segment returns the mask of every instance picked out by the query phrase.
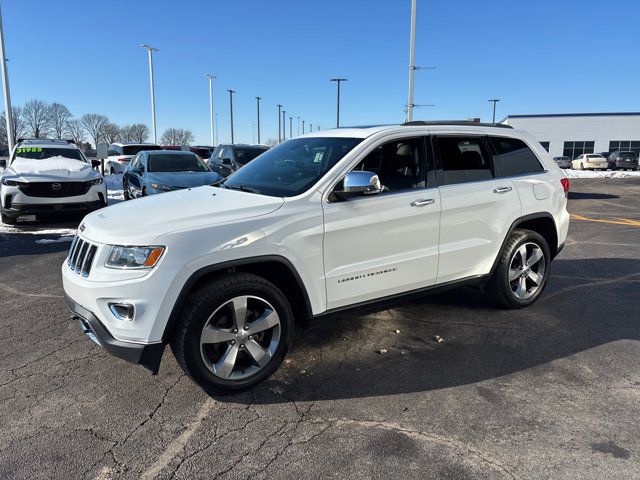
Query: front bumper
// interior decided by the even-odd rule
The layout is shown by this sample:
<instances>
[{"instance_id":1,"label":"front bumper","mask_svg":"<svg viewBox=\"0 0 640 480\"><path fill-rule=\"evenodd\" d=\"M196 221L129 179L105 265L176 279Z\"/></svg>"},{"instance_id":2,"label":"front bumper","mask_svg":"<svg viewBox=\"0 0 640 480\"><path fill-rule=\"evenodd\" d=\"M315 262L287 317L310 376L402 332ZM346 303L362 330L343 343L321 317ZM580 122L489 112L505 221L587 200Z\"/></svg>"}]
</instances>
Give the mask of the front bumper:
<instances>
[{"instance_id":1,"label":"front bumper","mask_svg":"<svg viewBox=\"0 0 640 480\"><path fill-rule=\"evenodd\" d=\"M141 365L150 370L155 376L158 372L164 349L164 343L143 344L123 341L115 339L102 324L94 314L77 303L67 295L65 293L65 300L68 307L72 313L72 317L80 321L81 328L86 335L93 341L115 356L132 363Z\"/></svg>"},{"instance_id":2,"label":"front bumper","mask_svg":"<svg viewBox=\"0 0 640 480\"><path fill-rule=\"evenodd\" d=\"M83 212L90 212L107 206L107 203L99 200L95 201L72 203L38 203L34 204L30 203L12 203L10 208L3 208L3 212L7 217L15 218L26 215L60 214L64 213Z\"/></svg>"}]
</instances>

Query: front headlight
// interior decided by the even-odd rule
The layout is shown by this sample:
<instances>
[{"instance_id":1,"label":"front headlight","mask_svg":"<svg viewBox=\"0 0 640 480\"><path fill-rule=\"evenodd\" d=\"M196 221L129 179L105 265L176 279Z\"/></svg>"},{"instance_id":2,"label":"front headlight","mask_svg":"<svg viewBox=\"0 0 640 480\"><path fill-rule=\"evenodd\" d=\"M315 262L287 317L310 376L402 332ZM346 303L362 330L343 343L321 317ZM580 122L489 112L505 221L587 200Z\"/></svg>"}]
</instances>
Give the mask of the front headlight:
<instances>
[{"instance_id":1,"label":"front headlight","mask_svg":"<svg viewBox=\"0 0 640 480\"><path fill-rule=\"evenodd\" d=\"M153 189L165 191L171 191L172 189L171 187L166 185L152 182L151 181L150 185Z\"/></svg>"},{"instance_id":2,"label":"front headlight","mask_svg":"<svg viewBox=\"0 0 640 480\"><path fill-rule=\"evenodd\" d=\"M18 182L6 179L2 179L2 184L6 186L19 186L20 184L20 182Z\"/></svg>"},{"instance_id":3,"label":"front headlight","mask_svg":"<svg viewBox=\"0 0 640 480\"><path fill-rule=\"evenodd\" d=\"M98 179L94 179L91 183L91 185L97 185L103 183L103 178L96 178Z\"/></svg>"},{"instance_id":4,"label":"front headlight","mask_svg":"<svg viewBox=\"0 0 640 480\"><path fill-rule=\"evenodd\" d=\"M111 251L105 265L106 268L123 269L143 269L152 268L157 264L165 249L165 246L142 246L128 247L115 245L111 247Z\"/></svg>"}]
</instances>

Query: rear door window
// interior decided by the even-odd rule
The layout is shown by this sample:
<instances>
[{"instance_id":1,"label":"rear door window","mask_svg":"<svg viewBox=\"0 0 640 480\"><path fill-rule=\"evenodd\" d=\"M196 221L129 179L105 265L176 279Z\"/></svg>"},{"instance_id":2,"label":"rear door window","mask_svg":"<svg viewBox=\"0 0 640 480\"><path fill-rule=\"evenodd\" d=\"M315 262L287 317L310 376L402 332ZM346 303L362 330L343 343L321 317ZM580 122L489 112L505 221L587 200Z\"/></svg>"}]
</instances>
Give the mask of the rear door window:
<instances>
[{"instance_id":1,"label":"rear door window","mask_svg":"<svg viewBox=\"0 0 640 480\"><path fill-rule=\"evenodd\" d=\"M494 150L493 161L496 177L506 177L519 175L540 173L544 170L538 159L532 150L522 140L506 137L498 137L492 136L488 138Z\"/></svg>"},{"instance_id":2,"label":"rear door window","mask_svg":"<svg viewBox=\"0 0 640 480\"><path fill-rule=\"evenodd\" d=\"M493 178L490 155L481 137L461 136L439 136L435 137L434 144L438 152L442 169L442 174L439 184L444 185L462 183L489 179Z\"/></svg>"}]
</instances>

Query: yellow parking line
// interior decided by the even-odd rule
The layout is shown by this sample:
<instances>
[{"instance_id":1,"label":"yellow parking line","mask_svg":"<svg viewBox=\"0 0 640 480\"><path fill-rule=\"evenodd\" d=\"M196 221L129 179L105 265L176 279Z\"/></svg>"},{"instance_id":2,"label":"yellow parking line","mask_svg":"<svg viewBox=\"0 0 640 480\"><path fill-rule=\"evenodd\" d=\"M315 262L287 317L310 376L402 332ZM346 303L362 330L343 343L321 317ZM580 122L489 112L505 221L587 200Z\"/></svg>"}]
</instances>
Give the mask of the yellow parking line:
<instances>
[{"instance_id":1,"label":"yellow parking line","mask_svg":"<svg viewBox=\"0 0 640 480\"><path fill-rule=\"evenodd\" d=\"M636 220L615 217L612 219L597 219L588 217L581 215L575 214L571 214L571 218L574 220L588 221L592 222L613 224L640 227L640 221Z\"/></svg>"}]
</instances>

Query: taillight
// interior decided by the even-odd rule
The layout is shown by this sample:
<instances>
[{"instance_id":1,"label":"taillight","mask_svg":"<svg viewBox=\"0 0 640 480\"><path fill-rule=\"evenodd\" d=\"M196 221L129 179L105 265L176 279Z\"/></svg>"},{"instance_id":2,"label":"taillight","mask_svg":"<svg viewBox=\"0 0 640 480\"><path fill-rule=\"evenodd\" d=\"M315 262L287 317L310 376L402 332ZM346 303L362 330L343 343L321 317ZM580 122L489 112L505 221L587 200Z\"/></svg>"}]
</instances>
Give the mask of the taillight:
<instances>
[{"instance_id":1,"label":"taillight","mask_svg":"<svg viewBox=\"0 0 640 480\"><path fill-rule=\"evenodd\" d=\"M562 186L564 191L564 193L568 193L570 188L570 183L568 178L562 178L561 181Z\"/></svg>"},{"instance_id":2,"label":"taillight","mask_svg":"<svg viewBox=\"0 0 640 480\"><path fill-rule=\"evenodd\" d=\"M118 158L117 161L121 163L126 163L130 161L130 158L126 157L121 157L123 158Z\"/></svg>"}]
</instances>

